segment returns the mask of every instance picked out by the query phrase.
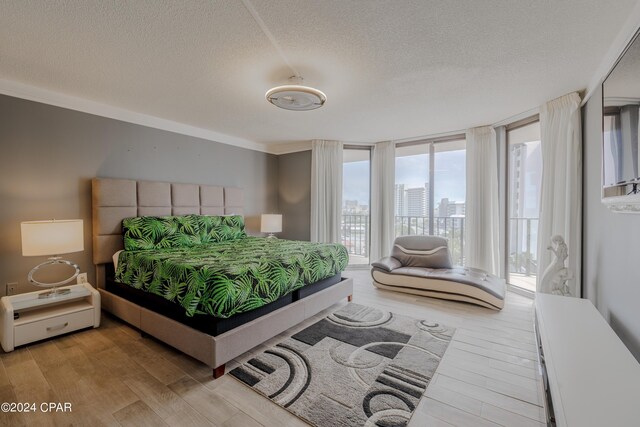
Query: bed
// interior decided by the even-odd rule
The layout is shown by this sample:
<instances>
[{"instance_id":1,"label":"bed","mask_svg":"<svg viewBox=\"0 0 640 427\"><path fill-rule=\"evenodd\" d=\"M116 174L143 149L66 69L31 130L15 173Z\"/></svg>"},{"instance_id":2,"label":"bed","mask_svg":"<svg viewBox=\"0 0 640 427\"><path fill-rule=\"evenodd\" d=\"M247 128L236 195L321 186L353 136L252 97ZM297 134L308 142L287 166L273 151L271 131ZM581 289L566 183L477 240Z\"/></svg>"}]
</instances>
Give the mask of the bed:
<instances>
[{"instance_id":1,"label":"bed","mask_svg":"<svg viewBox=\"0 0 640 427\"><path fill-rule=\"evenodd\" d=\"M93 251L96 268L96 284L101 294L102 308L148 334L157 338L212 367L215 378L223 375L225 363L261 343L352 294L352 280L341 276L349 256L341 245L318 244L247 236L244 230L242 189L204 185L97 178L93 180Z\"/></svg>"}]
</instances>

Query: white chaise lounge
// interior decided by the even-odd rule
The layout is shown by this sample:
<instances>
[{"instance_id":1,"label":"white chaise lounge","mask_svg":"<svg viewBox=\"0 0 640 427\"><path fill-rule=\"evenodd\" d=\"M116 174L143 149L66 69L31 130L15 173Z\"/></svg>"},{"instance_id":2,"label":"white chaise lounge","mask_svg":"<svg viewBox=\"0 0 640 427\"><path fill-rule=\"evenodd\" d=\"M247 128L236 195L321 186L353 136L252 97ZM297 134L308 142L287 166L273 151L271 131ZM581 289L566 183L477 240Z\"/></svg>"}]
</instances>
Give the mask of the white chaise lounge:
<instances>
[{"instance_id":1,"label":"white chaise lounge","mask_svg":"<svg viewBox=\"0 0 640 427\"><path fill-rule=\"evenodd\" d=\"M502 309L504 305L505 291L505 280L479 269L453 266L451 260L448 244L446 239L434 236L403 236L395 239L391 255L373 263L371 273L376 287L383 289L432 297L466 302L497 310Z\"/></svg>"}]
</instances>

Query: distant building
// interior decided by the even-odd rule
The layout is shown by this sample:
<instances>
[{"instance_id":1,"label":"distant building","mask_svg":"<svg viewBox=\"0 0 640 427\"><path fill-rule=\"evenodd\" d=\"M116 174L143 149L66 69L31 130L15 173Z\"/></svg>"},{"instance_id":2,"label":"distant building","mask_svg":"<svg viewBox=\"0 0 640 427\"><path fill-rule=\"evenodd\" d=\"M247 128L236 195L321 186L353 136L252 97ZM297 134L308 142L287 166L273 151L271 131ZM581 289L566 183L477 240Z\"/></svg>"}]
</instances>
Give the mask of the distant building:
<instances>
[{"instance_id":1,"label":"distant building","mask_svg":"<svg viewBox=\"0 0 640 427\"><path fill-rule=\"evenodd\" d=\"M404 184L395 184L395 207L394 211L396 216L403 216L407 215L407 208L406 210L407 204L406 193Z\"/></svg>"},{"instance_id":2,"label":"distant building","mask_svg":"<svg viewBox=\"0 0 640 427\"><path fill-rule=\"evenodd\" d=\"M426 217L429 213L429 184L427 182L424 187L410 188L406 188L406 184L395 184L395 200L394 211L396 216Z\"/></svg>"},{"instance_id":3,"label":"distant building","mask_svg":"<svg viewBox=\"0 0 640 427\"><path fill-rule=\"evenodd\" d=\"M537 197L540 192L542 164L541 147L539 141L531 141L523 143L509 145L509 218L510 249L518 253L524 253L529 249L534 260L537 256L537 223L539 203Z\"/></svg>"},{"instance_id":4,"label":"distant building","mask_svg":"<svg viewBox=\"0 0 640 427\"><path fill-rule=\"evenodd\" d=\"M437 212L439 217L450 217L454 216L459 217L465 216L465 202L461 202L451 201L447 198L443 198L440 202Z\"/></svg>"},{"instance_id":5,"label":"distant building","mask_svg":"<svg viewBox=\"0 0 640 427\"><path fill-rule=\"evenodd\" d=\"M407 215L410 216L422 217L427 215L426 204L426 187L419 187L417 188L410 188L406 190L407 206Z\"/></svg>"},{"instance_id":6,"label":"distant building","mask_svg":"<svg viewBox=\"0 0 640 427\"><path fill-rule=\"evenodd\" d=\"M369 213L369 209L368 205L358 205L356 208L356 214L364 215L368 215Z\"/></svg>"},{"instance_id":7,"label":"distant building","mask_svg":"<svg viewBox=\"0 0 640 427\"><path fill-rule=\"evenodd\" d=\"M430 187L428 182L425 182L424 186L425 192L425 207L424 216L429 216L430 214L430 199L431 201Z\"/></svg>"},{"instance_id":8,"label":"distant building","mask_svg":"<svg viewBox=\"0 0 640 427\"><path fill-rule=\"evenodd\" d=\"M355 214L358 206L358 201L356 200L345 200L343 203L343 213L350 214Z\"/></svg>"}]
</instances>

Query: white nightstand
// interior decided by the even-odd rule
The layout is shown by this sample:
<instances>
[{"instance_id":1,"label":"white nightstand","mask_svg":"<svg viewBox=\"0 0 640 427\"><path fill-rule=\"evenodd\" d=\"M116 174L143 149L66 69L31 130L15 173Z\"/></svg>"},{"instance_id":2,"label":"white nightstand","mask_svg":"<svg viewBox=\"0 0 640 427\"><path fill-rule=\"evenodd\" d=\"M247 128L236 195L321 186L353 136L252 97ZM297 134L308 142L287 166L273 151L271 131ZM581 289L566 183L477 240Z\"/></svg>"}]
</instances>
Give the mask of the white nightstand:
<instances>
[{"instance_id":1,"label":"white nightstand","mask_svg":"<svg viewBox=\"0 0 640 427\"><path fill-rule=\"evenodd\" d=\"M88 283L61 287L70 289L70 293L49 298L37 298L41 291L2 297L0 301L0 342L3 349L8 352L14 350L14 347L77 330L90 327L98 328L100 321L100 296L97 290L90 285Z\"/></svg>"}]
</instances>

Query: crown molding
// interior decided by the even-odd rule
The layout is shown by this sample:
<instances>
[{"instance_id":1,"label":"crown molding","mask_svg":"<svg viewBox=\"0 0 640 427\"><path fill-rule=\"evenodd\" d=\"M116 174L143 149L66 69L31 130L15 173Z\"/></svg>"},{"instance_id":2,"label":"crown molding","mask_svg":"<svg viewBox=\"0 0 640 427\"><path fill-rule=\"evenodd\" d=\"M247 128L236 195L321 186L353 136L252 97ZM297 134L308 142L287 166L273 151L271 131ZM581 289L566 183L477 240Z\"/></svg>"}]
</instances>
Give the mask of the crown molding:
<instances>
[{"instance_id":1,"label":"crown molding","mask_svg":"<svg viewBox=\"0 0 640 427\"><path fill-rule=\"evenodd\" d=\"M124 109L85 99L68 95L34 86L25 84L10 80L0 79L0 94L1 94L73 110L144 126L194 137L250 150L269 153L266 145L245 139L216 132L211 130Z\"/></svg>"},{"instance_id":2,"label":"crown molding","mask_svg":"<svg viewBox=\"0 0 640 427\"><path fill-rule=\"evenodd\" d=\"M311 150L312 146L311 139L306 141L300 141L284 143L272 144L266 145L267 151L268 153L276 155L280 155L293 153Z\"/></svg>"},{"instance_id":3,"label":"crown molding","mask_svg":"<svg viewBox=\"0 0 640 427\"><path fill-rule=\"evenodd\" d=\"M495 128L502 126L506 126L519 121L529 118L538 114L539 114L540 107L536 107L518 114L507 118L493 124L491 126Z\"/></svg>"},{"instance_id":4,"label":"crown molding","mask_svg":"<svg viewBox=\"0 0 640 427\"><path fill-rule=\"evenodd\" d=\"M638 26L640 22L640 2L637 2L635 6L630 13L626 22L622 25L618 34L611 45L596 71L589 84L581 105L585 104L596 90L603 82L619 59L638 30Z\"/></svg>"}]
</instances>

